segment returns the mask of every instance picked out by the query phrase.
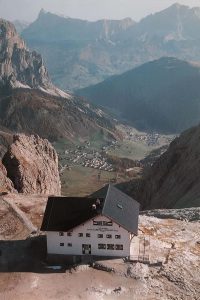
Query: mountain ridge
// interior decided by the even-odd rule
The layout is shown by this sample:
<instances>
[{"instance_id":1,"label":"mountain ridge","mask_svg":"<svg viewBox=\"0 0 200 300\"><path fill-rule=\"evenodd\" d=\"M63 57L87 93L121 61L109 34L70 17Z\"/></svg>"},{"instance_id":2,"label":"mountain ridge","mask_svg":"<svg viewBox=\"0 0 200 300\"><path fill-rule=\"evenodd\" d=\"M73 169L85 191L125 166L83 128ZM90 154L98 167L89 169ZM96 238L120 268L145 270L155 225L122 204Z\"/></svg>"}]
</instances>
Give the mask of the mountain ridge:
<instances>
[{"instance_id":1,"label":"mountain ridge","mask_svg":"<svg viewBox=\"0 0 200 300\"><path fill-rule=\"evenodd\" d=\"M43 34L44 30L40 32L40 38L44 41L44 37L48 42L51 41L62 41L67 39L76 40L85 40L108 39L115 38L115 31L117 35L121 32L134 25L136 22L130 18L125 18L121 20L115 20L103 19L95 21L91 21L67 17L60 16L53 13L41 10L36 21L29 25L29 28L25 28L23 32L24 37L28 34L30 34L29 30L31 30L31 39L38 38L37 34L35 37L37 26L44 26L44 29L48 29L45 36L45 38ZM60 27L60 33L55 32L56 26Z\"/></svg>"},{"instance_id":2,"label":"mountain ridge","mask_svg":"<svg viewBox=\"0 0 200 300\"><path fill-rule=\"evenodd\" d=\"M63 18L51 13L42 13L38 19L23 31L22 35L30 47L42 53L47 64L53 81L61 88L65 90L76 90L102 81L110 76L122 73L142 64L159 58L165 56L177 57L184 60L195 61L200 60L200 55L199 51L200 43L199 39L200 21L200 9L179 5L173 5L162 11L146 17L139 22L135 22L129 19L114 21L102 21L92 22L70 18ZM55 17L56 21L52 21Z\"/></svg>"},{"instance_id":3,"label":"mountain ridge","mask_svg":"<svg viewBox=\"0 0 200 300\"><path fill-rule=\"evenodd\" d=\"M200 79L200 68L198 64L191 63L171 57L164 57L154 61L152 61L136 68L128 71L120 75L116 75L96 85L83 89L77 91L78 94L99 105L113 110L128 121L132 123L135 127L141 130L153 131L172 133L179 133L188 128L197 124L200 120L200 89L199 85Z\"/></svg>"}]
</instances>

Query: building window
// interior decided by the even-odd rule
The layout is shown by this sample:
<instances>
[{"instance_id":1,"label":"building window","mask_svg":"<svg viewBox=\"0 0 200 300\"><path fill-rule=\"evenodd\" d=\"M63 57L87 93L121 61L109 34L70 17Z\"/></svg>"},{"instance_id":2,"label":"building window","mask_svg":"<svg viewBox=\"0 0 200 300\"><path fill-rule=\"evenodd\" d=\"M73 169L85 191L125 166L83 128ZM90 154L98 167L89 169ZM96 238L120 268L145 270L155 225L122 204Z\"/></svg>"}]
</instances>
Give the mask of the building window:
<instances>
[{"instance_id":1,"label":"building window","mask_svg":"<svg viewBox=\"0 0 200 300\"><path fill-rule=\"evenodd\" d=\"M115 239L121 239L121 235L115 235Z\"/></svg>"},{"instance_id":2,"label":"building window","mask_svg":"<svg viewBox=\"0 0 200 300\"><path fill-rule=\"evenodd\" d=\"M68 247L72 247L72 243L68 243Z\"/></svg>"},{"instance_id":3,"label":"building window","mask_svg":"<svg viewBox=\"0 0 200 300\"><path fill-rule=\"evenodd\" d=\"M83 237L83 233L79 233L78 235L79 237Z\"/></svg>"},{"instance_id":4,"label":"building window","mask_svg":"<svg viewBox=\"0 0 200 300\"><path fill-rule=\"evenodd\" d=\"M103 238L103 234L98 234L98 238Z\"/></svg>"},{"instance_id":5,"label":"building window","mask_svg":"<svg viewBox=\"0 0 200 300\"><path fill-rule=\"evenodd\" d=\"M107 250L114 250L114 244L107 244Z\"/></svg>"},{"instance_id":6,"label":"building window","mask_svg":"<svg viewBox=\"0 0 200 300\"><path fill-rule=\"evenodd\" d=\"M64 246L64 243L60 243L60 246Z\"/></svg>"},{"instance_id":7,"label":"building window","mask_svg":"<svg viewBox=\"0 0 200 300\"><path fill-rule=\"evenodd\" d=\"M67 236L72 236L72 232L67 232Z\"/></svg>"},{"instance_id":8,"label":"building window","mask_svg":"<svg viewBox=\"0 0 200 300\"><path fill-rule=\"evenodd\" d=\"M90 237L90 233L86 233L86 237Z\"/></svg>"},{"instance_id":9,"label":"building window","mask_svg":"<svg viewBox=\"0 0 200 300\"><path fill-rule=\"evenodd\" d=\"M115 247L116 250L123 250L123 245L121 244L116 244Z\"/></svg>"},{"instance_id":10,"label":"building window","mask_svg":"<svg viewBox=\"0 0 200 300\"><path fill-rule=\"evenodd\" d=\"M112 235L111 234L107 234L106 237L106 238L110 238L108 239L112 238Z\"/></svg>"},{"instance_id":11,"label":"building window","mask_svg":"<svg viewBox=\"0 0 200 300\"><path fill-rule=\"evenodd\" d=\"M106 249L106 244L98 244L98 249Z\"/></svg>"},{"instance_id":12,"label":"building window","mask_svg":"<svg viewBox=\"0 0 200 300\"><path fill-rule=\"evenodd\" d=\"M64 232L59 232L59 236L64 236Z\"/></svg>"}]
</instances>

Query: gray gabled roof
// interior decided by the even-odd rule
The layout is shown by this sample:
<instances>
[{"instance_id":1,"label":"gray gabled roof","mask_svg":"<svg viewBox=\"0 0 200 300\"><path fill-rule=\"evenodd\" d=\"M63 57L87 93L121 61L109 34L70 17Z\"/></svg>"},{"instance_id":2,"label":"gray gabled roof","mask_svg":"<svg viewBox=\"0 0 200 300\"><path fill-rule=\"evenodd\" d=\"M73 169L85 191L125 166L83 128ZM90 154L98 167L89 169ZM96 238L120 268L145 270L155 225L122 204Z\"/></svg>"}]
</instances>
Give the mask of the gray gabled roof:
<instances>
[{"instance_id":1,"label":"gray gabled roof","mask_svg":"<svg viewBox=\"0 0 200 300\"><path fill-rule=\"evenodd\" d=\"M99 215L103 215L107 217L128 231L137 235L138 227L139 203L110 184L91 195L87 197L49 197L48 200L43 220L41 228L42 231L67 231L73 229L79 225L84 223L90 219L95 217Z\"/></svg>"},{"instance_id":2,"label":"gray gabled roof","mask_svg":"<svg viewBox=\"0 0 200 300\"><path fill-rule=\"evenodd\" d=\"M137 234L138 229L138 225L139 209L140 204L136 201L112 185L107 185L98 191L89 196L95 198L97 197L102 198L104 198L104 204L102 210L102 215L107 216L127 230L132 233Z\"/></svg>"},{"instance_id":3,"label":"gray gabled roof","mask_svg":"<svg viewBox=\"0 0 200 300\"><path fill-rule=\"evenodd\" d=\"M93 205L96 203L97 199L85 197L49 197L47 203L45 211L41 228L42 231L67 231L72 229L86 222L90 219L97 216L99 214L99 210L93 209ZM103 203L104 199L99 199L100 203L99 207L101 210Z\"/></svg>"}]
</instances>

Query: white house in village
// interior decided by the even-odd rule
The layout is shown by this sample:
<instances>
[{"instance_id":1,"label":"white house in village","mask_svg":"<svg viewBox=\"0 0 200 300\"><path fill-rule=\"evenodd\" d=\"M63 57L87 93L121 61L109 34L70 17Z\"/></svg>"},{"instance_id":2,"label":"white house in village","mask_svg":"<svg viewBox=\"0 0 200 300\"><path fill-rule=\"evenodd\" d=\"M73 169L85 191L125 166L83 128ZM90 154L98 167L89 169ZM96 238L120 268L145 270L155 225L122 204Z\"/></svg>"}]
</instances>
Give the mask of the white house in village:
<instances>
[{"instance_id":1,"label":"white house in village","mask_svg":"<svg viewBox=\"0 0 200 300\"><path fill-rule=\"evenodd\" d=\"M84 255L117 257L126 257L130 255L130 244L134 235L137 235L138 227L139 203L120 191L112 185L108 185L88 197L49 197L44 216L41 230L47 232L47 253L50 255L71 255L80 256Z\"/></svg>"}]
</instances>

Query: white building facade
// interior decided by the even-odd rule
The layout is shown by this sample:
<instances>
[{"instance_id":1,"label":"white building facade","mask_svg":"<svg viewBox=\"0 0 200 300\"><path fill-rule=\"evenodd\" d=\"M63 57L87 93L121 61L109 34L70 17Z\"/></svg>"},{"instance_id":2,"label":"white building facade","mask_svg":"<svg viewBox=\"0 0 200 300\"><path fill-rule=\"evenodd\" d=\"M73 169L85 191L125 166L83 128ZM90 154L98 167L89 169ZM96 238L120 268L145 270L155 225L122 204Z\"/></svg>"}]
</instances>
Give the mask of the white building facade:
<instances>
[{"instance_id":1,"label":"white building facade","mask_svg":"<svg viewBox=\"0 0 200 300\"><path fill-rule=\"evenodd\" d=\"M87 255L106 256L121 257L125 257L130 255L130 250L131 234L125 229L121 226L114 222L110 219L106 217L102 216L97 216L78 226L74 228L67 232L47 232L47 250L48 254L75 255Z\"/></svg>"}]
</instances>

